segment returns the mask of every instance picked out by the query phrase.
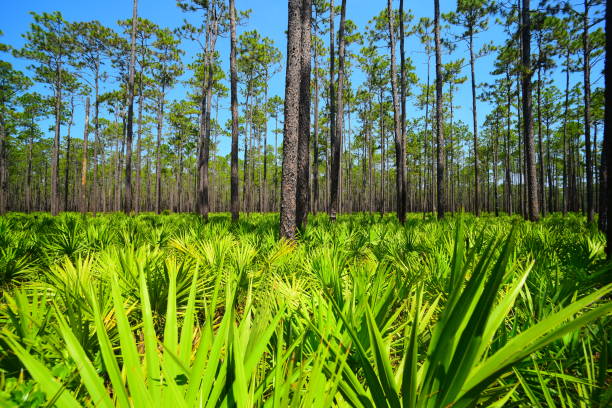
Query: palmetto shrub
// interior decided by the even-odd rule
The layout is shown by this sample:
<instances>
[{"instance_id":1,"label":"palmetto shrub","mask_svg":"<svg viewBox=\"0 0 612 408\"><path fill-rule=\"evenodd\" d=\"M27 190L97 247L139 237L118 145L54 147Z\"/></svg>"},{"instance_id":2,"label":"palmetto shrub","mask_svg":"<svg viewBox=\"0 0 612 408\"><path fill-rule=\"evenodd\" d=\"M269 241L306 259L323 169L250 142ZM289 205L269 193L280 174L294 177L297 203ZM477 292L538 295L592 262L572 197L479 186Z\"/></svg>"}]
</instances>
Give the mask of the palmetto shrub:
<instances>
[{"instance_id":1,"label":"palmetto shrub","mask_svg":"<svg viewBox=\"0 0 612 408\"><path fill-rule=\"evenodd\" d=\"M116 214L93 217L8 214L0 219L3 288L0 320L0 403L10 406L152 406L457 407L486 406L607 406L612 396L609 390L610 265L603 260L603 236L586 228L582 217L563 218L553 215L537 225L510 218L460 216L440 221L413 216L400 226L391 215L382 218L367 214L343 216L333 224L324 215L312 216L297 243L276 240L277 216L252 214L233 225L227 214L214 214L206 224L194 215L143 215L132 217Z\"/></svg>"}]
</instances>

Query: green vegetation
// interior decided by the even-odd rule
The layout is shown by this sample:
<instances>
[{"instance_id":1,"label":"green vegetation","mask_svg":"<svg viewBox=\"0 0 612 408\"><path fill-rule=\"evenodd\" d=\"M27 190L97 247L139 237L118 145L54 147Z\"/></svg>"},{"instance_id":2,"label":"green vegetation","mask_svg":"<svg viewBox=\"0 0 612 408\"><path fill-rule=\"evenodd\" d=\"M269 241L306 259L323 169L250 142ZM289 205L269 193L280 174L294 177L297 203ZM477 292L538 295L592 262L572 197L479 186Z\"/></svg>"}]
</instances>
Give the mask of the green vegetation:
<instances>
[{"instance_id":1,"label":"green vegetation","mask_svg":"<svg viewBox=\"0 0 612 408\"><path fill-rule=\"evenodd\" d=\"M11 213L0 218L0 282L3 291L0 316L0 406L120 407L269 406L447 407L490 406L570 407L609 406L612 396L609 387L610 317L610 264L605 262L603 234L587 226L584 216L551 214L535 225L517 217L457 216L434 221L412 213L402 226L394 215L341 215L334 224L324 215L311 216L297 244L277 239L278 215L247 215L233 225L228 214L213 214L205 224L197 215L178 214L125 216L121 214L90 216Z\"/></svg>"}]
</instances>

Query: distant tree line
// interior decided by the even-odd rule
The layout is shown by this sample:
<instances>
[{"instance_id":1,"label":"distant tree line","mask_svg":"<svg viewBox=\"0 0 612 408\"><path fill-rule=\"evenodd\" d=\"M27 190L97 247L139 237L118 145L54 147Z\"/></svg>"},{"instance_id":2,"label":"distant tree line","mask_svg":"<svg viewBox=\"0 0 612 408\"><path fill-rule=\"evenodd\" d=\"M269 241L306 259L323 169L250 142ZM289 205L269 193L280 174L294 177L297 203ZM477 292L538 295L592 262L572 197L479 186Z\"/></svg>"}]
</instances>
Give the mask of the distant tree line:
<instances>
[{"instance_id":1,"label":"distant tree line","mask_svg":"<svg viewBox=\"0 0 612 408\"><path fill-rule=\"evenodd\" d=\"M29 61L27 73L16 70L5 60L0 61L0 211L171 211L194 211L206 218L210 211L254 212L279 210L291 225L283 235L291 236L306 223L308 212L328 211L331 217L353 211L396 212L401 221L407 212L445 213L458 211L518 213L535 221L549 212L583 211L591 222L598 212L600 227L605 229L607 200L604 126L606 89L601 78L607 33L604 28L605 4L602 0L575 2L458 0L454 11L443 15L436 0L433 17L416 19L400 0L398 10L391 1L362 29L349 19L351 1L289 0L288 49L284 57L273 41L254 30L244 29L250 11L237 11L232 0L179 0L176 5L187 14L186 22L172 31L139 16L135 0L132 19L118 21L118 32L95 21L69 22L58 12L35 14L21 49L2 44L1 51ZM456 117L458 88L470 87L471 122L465 123ZM269 84L286 60L286 88L284 97L269 94ZM493 23L504 29L505 41L478 47ZM482 56L495 58L490 83L478 82ZM427 66L427 77L418 79L410 52L423 52ZM71 134L77 110L84 112L84 135ZM199 53L188 61L182 48L187 41L199 45ZM168 98L181 80L189 91L181 99ZM216 49L219 36L231 36L230 51ZM231 141L231 153L221 156L219 146L224 137ZM219 124L219 113L230 106L231 120ZM550 79L557 72L566 78L561 88ZM357 84L350 80L358 69L366 80ZM230 75L220 66L229 53Z\"/></svg>"}]
</instances>

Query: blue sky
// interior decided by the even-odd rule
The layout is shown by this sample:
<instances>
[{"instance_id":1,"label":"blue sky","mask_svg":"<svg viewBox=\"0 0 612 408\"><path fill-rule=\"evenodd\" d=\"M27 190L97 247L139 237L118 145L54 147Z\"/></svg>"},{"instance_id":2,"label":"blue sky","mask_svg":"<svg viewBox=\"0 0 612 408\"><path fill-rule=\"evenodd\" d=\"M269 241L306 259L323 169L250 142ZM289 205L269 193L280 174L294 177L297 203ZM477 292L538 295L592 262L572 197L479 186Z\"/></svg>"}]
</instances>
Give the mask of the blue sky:
<instances>
[{"instance_id":1,"label":"blue sky","mask_svg":"<svg viewBox=\"0 0 612 408\"><path fill-rule=\"evenodd\" d=\"M23 46L22 34L26 32L32 20L29 11L38 12L60 10L67 21L86 21L95 19L112 28L117 29L116 20L131 18L132 0L83 1L79 0L2 0L3 17L0 27L4 34L0 41L16 48ZM245 25L238 27L238 35L244 31L256 29L264 36L271 37L284 56L286 50L287 0L236 0L237 9L252 9L251 16ZM164 27L177 28L185 17L194 18L180 11L174 0L139 0L138 8L139 16L147 18ZM347 0L347 19L353 20L362 31L370 19L386 7L386 0ZM426 77L426 63L422 46L416 36L406 39L406 55L413 60L419 80L424 82ZM456 118L471 124L471 94L468 81L459 86L456 96ZM407 1L404 8L411 10L415 17L414 22L424 16L433 17L433 1ZM476 73L478 82L488 82L494 80L490 73L494 57L488 56L477 60ZM486 40L500 45L505 38L500 27L491 22L489 30L475 39L478 47ZM270 82L270 95L284 95L284 68ZM225 37L217 42L225 70L229 73L229 38ZM76 110L72 136L82 135L83 107L79 106ZM465 43L460 43L453 54L444 56L444 62L467 57ZM198 48L195 44L184 42L182 47L186 52L184 62L189 64ZM221 100L219 120L223 125L229 116L229 100ZM181 84L169 93L169 99L182 99L186 90ZM480 125L491 107L481 102L478 107ZM29 62L7 56L17 69L25 70ZM408 117L420 116L424 114L408 100ZM441 0L442 13L455 9L455 1ZM599 68L593 71L594 87L603 85ZM558 87L563 88L563 74L559 71L552 76ZM356 71L351 78L356 88L363 80L363 75ZM229 151L229 141L222 139L220 147L222 155ZM572 82L578 82L582 73L572 74ZM469 67L465 67L462 75L469 75ZM394 7L398 7L399 2L395 0ZM33 89L42 91L41 87Z\"/></svg>"}]
</instances>

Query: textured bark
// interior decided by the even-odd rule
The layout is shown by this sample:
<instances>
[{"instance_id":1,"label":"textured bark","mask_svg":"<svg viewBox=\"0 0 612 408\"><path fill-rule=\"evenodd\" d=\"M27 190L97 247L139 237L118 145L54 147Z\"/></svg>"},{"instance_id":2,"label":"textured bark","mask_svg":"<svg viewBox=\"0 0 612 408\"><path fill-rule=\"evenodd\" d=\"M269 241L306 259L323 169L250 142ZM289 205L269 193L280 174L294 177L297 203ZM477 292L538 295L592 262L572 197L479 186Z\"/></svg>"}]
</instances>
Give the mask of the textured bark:
<instances>
[{"instance_id":1,"label":"textured bark","mask_svg":"<svg viewBox=\"0 0 612 408\"><path fill-rule=\"evenodd\" d=\"M297 163L300 109L301 51L301 22L302 0L289 0L288 7L287 61L286 69L285 90L283 152L281 189L280 224L280 237L292 240L296 237L296 200L298 168Z\"/></svg>"},{"instance_id":2,"label":"textured bark","mask_svg":"<svg viewBox=\"0 0 612 408\"><path fill-rule=\"evenodd\" d=\"M311 27L312 5L311 0L302 0L301 16L300 72L299 121L298 150L297 154L298 166L296 200L296 223L298 228L304 228L306 225L310 199L309 176L310 112L310 96L311 56Z\"/></svg>"},{"instance_id":3,"label":"textured bark","mask_svg":"<svg viewBox=\"0 0 612 408\"><path fill-rule=\"evenodd\" d=\"M445 145L443 127L443 96L442 87L443 83L442 72L441 44L440 33L440 13L439 0L434 0L434 11L435 15L434 22L436 64L436 122L437 154L437 212L438 218L443 218L445 214L446 208L445 179Z\"/></svg>"},{"instance_id":4,"label":"textured bark","mask_svg":"<svg viewBox=\"0 0 612 408\"><path fill-rule=\"evenodd\" d=\"M237 84L236 49L236 13L234 0L229 0L230 16L230 45L231 43L230 55L231 98L232 131L231 152L231 212L233 221L238 221L239 215L238 169L238 117Z\"/></svg>"},{"instance_id":5,"label":"textured bark","mask_svg":"<svg viewBox=\"0 0 612 408\"><path fill-rule=\"evenodd\" d=\"M88 151L89 120L90 100L87 96L85 106L85 119L83 140L83 144L82 165L81 174L80 207L80 212L84 215L87 211L87 175L88 163L87 164Z\"/></svg>"},{"instance_id":6,"label":"textured bark","mask_svg":"<svg viewBox=\"0 0 612 408\"><path fill-rule=\"evenodd\" d=\"M133 133L134 99L135 65L136 51L136 34L138 21L137 16L137 0L133 0L132 26L131 29L131 44L128 83L128 104L127 121L126 144L125 175L125 184L124 211L127 215L132 211L133 205L132 180L132 155Z\"/></svg>"},{"instance_id":7,"label":"textured bark","mask_svg":"<svg viewBox=\"0 0 612 408\"><path fill-rule=\"evenodd\" d=\"M527 185L527 198L528 216L531 221L538 221L540 217L537 187L537 179L535 161L535 154L533 128L532 95L532 84L531 49L530 0L522 0L522 30L521 34L522 38L522 87L523 93L522 97L523 115L523 136L525 145Z\"/></svg>"},{"instance_id":8,"label":"textured bark","mask_svg":"<svg viewBox=\"0 0 612 408\"><path fill-rule=\"evenodd\" d=\"M396 179L396 193L397 205L396 203L397 216L400 223L405 222L405 172L405 157L402 130L402 117L400 113L397 79L397 73L395 49L395 36L393 20L392 0L387 0L387 15L389 35L389 45L391 57L391 82L393 107L394 123L395 151Z\"/></svg>"}]
</instances>

